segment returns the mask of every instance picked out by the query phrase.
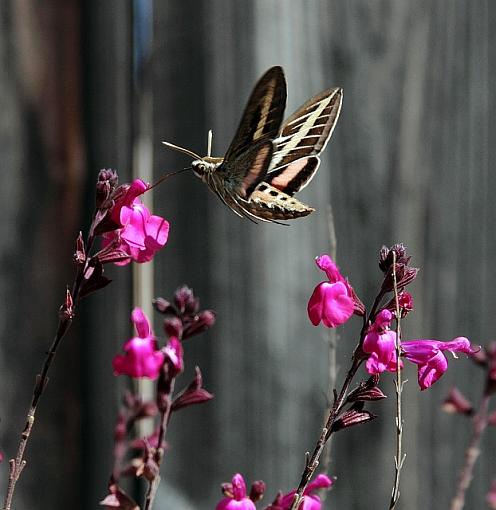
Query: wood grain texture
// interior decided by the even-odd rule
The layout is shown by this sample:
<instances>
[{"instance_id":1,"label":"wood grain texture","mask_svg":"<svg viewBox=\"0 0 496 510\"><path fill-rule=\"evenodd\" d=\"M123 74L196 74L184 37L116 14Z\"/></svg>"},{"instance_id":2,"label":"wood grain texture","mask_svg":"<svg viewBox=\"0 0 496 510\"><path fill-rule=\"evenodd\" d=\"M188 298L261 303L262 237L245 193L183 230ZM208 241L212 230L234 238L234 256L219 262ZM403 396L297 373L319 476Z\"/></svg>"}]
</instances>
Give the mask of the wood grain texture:
<instances>
[{"instance_id":1,"label":"wood grain texture","mask_svg":"<svg viewBox=\"0 0 496 510\"><path fill-rule=\"evenodd\" d=\"M301 197L319 212L288 227L254 226L233 216L191 178L187 184L167 183L167 211L173 211L177 231L187 221L188 232L200 225L196 246L188 235L188 256L179 262L191 284L207 291L208 304L219 311L219 321L210 335L208 356L202 363L208 385L215 390L216 400L198 411L198 424L171 438L192 452L184 459L172 454L166 476L191 493L183 481L193 456L200 458L200 475L193 475L197 507L215 502L215 485L240 470L250 479L263 478L273 492L295 485L301 470L304 452L314 446L324 405L326 348L323 333L307 323L305 302L320 277L311 260L328 246L325 209L330 200L335 213L340 265L366 302L373 297L379 277L376 262L380 245L404 241L422 270L414 289L417 312L404 325L407 338L450 338L464 333L477 344L489 341L495 326L491 308L495 298L490 259L494 251L494 180L489 170L494 159L494 102L490 96L494 9L489 3L354 1L312 2L257 1L252 3L221 1L196 2L193 17L184 18L174 9L158 9L156 23L163 17L172 31L156 33L160 55L160 72L174 77L175 83L159 82L164 98L154 98L158 129L176 132L173 141L201 151L204 132L214 129L214 154L221 153L230 141L246 99L257 78L271 65L283 65L288 79L288 113L312 95L329 86L344 87L344 109L317 176ZM434 389L419 394L414 369L407 370L405 445L408 453L402 484L401 508L447 507L467 437L467 422L441 414L438 407L450 384L457 383L476 399L479 374L464 359L450 362L452 369ZM337 436L332 470L339 478L328 505L343 508L384 507L389 496L393 475L394 436L393 401L373 406L381 418L374 423ZM488 485L491 459L488 455L480 464L466 508L481 508ZM344 328L339 344L341 375L357 329L357 325ZM164 270L164 281L177 280L177 262ZM177 162L177 157L157 150L158 161ZM384 388L393 395L392 381L385 376ZM181 239L177 237L168 250L181 249ZM184 185L192 201L184 207ZM172 69L177 61L183 64L178 75ZM179 417L181 431L189 417ZM206 346L190 346L197 353ZM190 87L179 85L190 78ZM487 448L495 443L487 437Z\"/></svg>"},{"instance_id":2,"label":"wood grain texture","mask_svg":"<svg viewBox=\"0 0 496 510\"><path fill-rule=\"evenodd\" d=\"M28 0L3 2L0 8L0 48L2 73L0 92L2 109L0 135L2 184L0 190L2 240L0 245L1 317L1 345L0 350L2 383L0 445L6 457L13 456L19 440L33 386L45 352L53 337L58 320L57 311L64 297L66 284L71 276L73 242L81 216L81 205L83 194L83 150L80 95L79 25L80 15L78 2L45 2L42 6ZM26 453L27 465L14 501L15 508L50 508L69 505L73 494L81 491L80 434L81 344L77 342L78 332L76 327L59 354L67 360L50 372L50 397L43 401L35 423L35 433ZM0 470L3 495L6 485L8 464L4 461ZM68 483L58 484L61 471ZM57 486L58 490L46 490Z\"/></svg>"},{"instance_id":3,"label":"wood grain texture","mask_svg":"<svg viewBox=\"0 0 496 510\"><path fill-rule=\"evenodd\" d=\"M145 115L150 117L155 176L189 165L185 156L165 151L162 139L205 153L208 128L214 131L213 155L223 155L234 134L244 106L256 80L272 65L282 65L288 81L288 115L311 96L331 86L344 87L344 108L316 178L299 196L318 211L288 227L252 224L236 217L195 177L186 173L167 182L156 191L154 211L172 222L169 243L156 260L156 292L166 297L182 282L192 286L204 305L219 312L217 324L207 335L186 341L187 381L197 363L202 368L205 384L216 400L173 416L159 508L213 508L220 496L219 485L239 470L250 481L263 478L268 484L267 499L298 484L306 450L312 449L322 422L327 380L326 332L311 325L306 316L306 301L321 277L312 259L329 248L326 208L332 203L338 242L338 263L366 304L373 298L378 284L377 253L381 245L404 241L422 271L412 288L417 311L403 323L405 337L449 339L464 334L480 345L494 338L496 294L495 253L495 103L491 86L496 77L496 7L491 1L323 0L304 2L293 0L189 0L153 3L153 44L151 56L133 67L137 9L152 6L146 2L45 2L43 8L29 0L0 3L0 65L9 72L0 74L0 149L2 170L0 240L0 374L3 393L0 402L0 449L9 455L15 440L12 423L21 423L35 373L52 332L61 291L71 275L70 256L74 234L91 207L92 197L81 198L101 167L117 167L123 181L130 178L136 138ZM43 400L28 455L29 465L19 485L16 509L94 508L104 494L111 463L111 438L119 390L110 372L111 357L129 335L128 318L132 299L129 271L113 271L114 284L82 307L80 329L72 331ZM401 485L401 509L447 508L468 439L467 421L442 414L438 407L452 383L477 400L481 375L465 359L449 360L451 369L430 391L418 392L414 367L406 368L405 448L408 453ZM336 435L331 473L339 478L327 501L329 508L386 508L393 478L394 406L392 398L373 406L379 420ZM465 508L481 509L494 469L495 436L489 430ZM360 325L356 321L338 333L339 380L342 376ZM381 382L386 393L394 394L390 376ZM6 463L2 463L0 474L6 481Z\"/></svg>"}]
</instances>

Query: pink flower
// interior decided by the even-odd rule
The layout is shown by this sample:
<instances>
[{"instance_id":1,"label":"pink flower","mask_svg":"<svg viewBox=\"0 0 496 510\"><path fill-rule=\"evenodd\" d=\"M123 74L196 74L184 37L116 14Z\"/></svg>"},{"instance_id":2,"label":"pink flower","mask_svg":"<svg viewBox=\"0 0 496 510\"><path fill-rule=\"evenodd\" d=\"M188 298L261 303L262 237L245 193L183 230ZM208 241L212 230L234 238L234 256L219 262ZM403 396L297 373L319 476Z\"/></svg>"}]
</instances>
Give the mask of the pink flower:
<instances>
[{"instance_id":1,"label":"pink flower","mask_svg":"<svg viewBox=\"0 0 496 510\"><path fill-rule=\"evenodd\" d=\"M438 380L448 368L448 360L442 351L450 351L456 358L456 353L472 354L476 351L472 348L468 339L464 337L457 337L451 341L445 342L434 340L415 340L402 342L402 348L405 354L406 359L418 365L418 382L421 390L428 388Z\"/></svg>"},{"instance_id":2,"label":"pink flower","mask_svg":"<svg viewBox=\"0 0 496 510\"><path fill-rule=\"evenodd\" d=\"M136 198L146 192L149 186L141 179L135 179L132 183L123 185L118 188L118 192L113 206L109 212L110 218L116 225L122 227L126 224L121 219L121 213L123 208L131 208Z\"/></svg>"},{"instance_id":3,"label":"pink flower","mask_svg":"<svg viewBox=\"0 0 496 510\"><path fill-rule=\"evenodd\" d=\"M337 266L328 255L322 255L316 259L317 266L325 272L330 281L320 283L314 290L307 307L309 319L315 327L322 321L326 327L333 328L345 323L353 314L355 307L353 296L353 290L345 278L341 275Z\"/></svg>"},{"instance_id":4,"label":"pink flower","mask_svg":"<svg viewBox=\"0 0 496 510\"><path fill-rule=\"evenodd\" d=\"M109 213L111 220L119 229L104 234L104 247L112 244L115 249L129 254L129 258L116 262L117 265L125 265L133 261L140 263L149 262L158 250L166 244L168 238L169 224L164 218L151 214L145 205L137 198L148 189L148 185L138 178L124 190Z\"/></svg>"},{"instance_id":5,"label":"pink flower","mask_svg":"<svg viewBox=\"0 0 496 510\"><path fill-rule=\"evenodd\" d=\"M303 504L300 505L298 510L321 510L321 503L320 496L311 493L322 488L328 488L332 486L334 481L324 474L319 474L313 482L309 483L303 494L304 495ZM293 502L296 490L293 490L279 498L265 510L289 510Z\"/></svg>"},{"instance_id":6,"label":"pink flower","mask_svg":"<svg viewBox=\"0 0 496 510\"><path fill-rule=\"evenodd\" d=\"M456 357L457 352L472 354L477 351L472 348L468 339L464 337L458 337L449 342L445 342L434 340L416 340L401 342L403 356L408 360L418 365L418 382L421 390L428 388L438 380L447 369L448 363L446 358L442 351L450 351ZM393 315L387 308L378 313L374 322L365 337L362 348L364 352L370 354L366 364L367 371L371 374L378 374L384 371L396 371L396 351L395 347L396 337L396 332L389 330Z\"/></svg>"},{"instance_id":7,"label":"pink flower","mask_svg":"<svg viewBox=\"0 0 496 510\"><path fill-rule=\"evenodd\" d=\"M232 484L224 484L224 494L226 497L221 500L216 506L216 510L256 510L255 504L253 502L247 495L246 490L246 485L242 475L238 473L232 479Z\"/></svg>"},{"instance_id":8,"label":"pink flower","mask_svg":"<svg viewBox=\"0 0 496 510\"><path fill-rule=\"evenodd\" d=\"M364 352L370 354L365 366L369 374L378 374L385 371L396 371L396 332L389 329L393 316L389 309L384 309L378 313L374 321L365 337L362 348Z\"/></svg>"},{"instance_id":9,"label":"pink flower","mask_svg":"<svg viewBox=\"0 0 496 510\"><path fill-rule=\"evenodd\" d=\"M132 312L131 318L139 335L128 340L124 346L125 354L115 356L113 360L114 375L127 375L134 378L146 377L152 379L156 379L164 360L164 354L157 349L157 343L152 331L148 319L141 309L137 307Z\"/></svg>"}]
</instances>

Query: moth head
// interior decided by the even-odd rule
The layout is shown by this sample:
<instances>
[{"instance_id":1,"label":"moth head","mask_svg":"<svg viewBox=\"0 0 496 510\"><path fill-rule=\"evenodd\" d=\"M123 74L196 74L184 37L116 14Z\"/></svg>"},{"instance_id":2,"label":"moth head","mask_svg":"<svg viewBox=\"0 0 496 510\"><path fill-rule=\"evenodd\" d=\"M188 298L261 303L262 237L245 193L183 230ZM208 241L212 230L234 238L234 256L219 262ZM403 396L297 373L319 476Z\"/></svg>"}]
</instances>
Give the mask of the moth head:
<instances>
[{"instance_id":1,"label":"moth head","mask_svg":"<svg viewBox=\"0 0 496 510\"><path fill-rule=\"evenodd\" d=\"M194 160L191 165L193 171L197 176L201 177L208 173L209 167L210 165L205 161L201 158Z\"/></svg>"}]
</instances>

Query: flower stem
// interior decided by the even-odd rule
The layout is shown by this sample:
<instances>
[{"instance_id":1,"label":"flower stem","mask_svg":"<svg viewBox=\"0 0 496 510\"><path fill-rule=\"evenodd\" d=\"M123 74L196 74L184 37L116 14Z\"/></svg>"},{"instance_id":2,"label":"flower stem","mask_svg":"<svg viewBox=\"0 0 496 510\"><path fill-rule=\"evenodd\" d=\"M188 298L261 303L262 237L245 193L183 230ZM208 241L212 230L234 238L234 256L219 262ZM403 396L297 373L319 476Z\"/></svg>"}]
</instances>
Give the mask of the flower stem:
<instances>
[{"instance_id":1,"label":"flower stem","mask_svg":"<svg viewBox=\"0 0 496 510\"><path fill-rule=\"evenodd\" d=\"M360 355L361 348L357 345L352 358L352 363L344 382L338 397L335 400L329 412L326 424L322 431L311 456L307 462L304 470L297 490L294 497L290 510L297 510L302 499L304 491L311 479L319 464L319 460L326 443L331 436L332 432L332 427L346 400L346 396L350 385L363 359Z\"/></svg>"},{"instance_id":2,"label":"flower stem","mask_svg":"<svg viewBox=\"0 0 496 510\"><path fill-rule=\"evenodd\" d=\"M362 349L362 345L370 323L374 318L385 294L382 287L375 299L368 317L364 317L358 344L353 353L351 366L348 371L339 395L335 396L333 404L330 409L326 423L318 439L312 454L307 461L292 503L290 510L297 510L302 501L304 492L312 477L319 465L319 460L324 450L325 445L332 435L332 427L335 421L345 404L348 391L352 381L357 371L364 359Z\"/></svg>"},{"instance_id":3,"label":"flower stem","mask_svg":"<svg viewBox=\"0 0 496 510\"><path fill-rule=\"evenodd\" d=\"M395 471L394 482L390 501L389 510L393 510L396 506L400 493L399 488L401 471L405 457L402 451L403 419L402 416L402 394L403 386L400 361L401 357L401 312L399 304L398 291L396 275L396 254L393 250L393 285L395 302L396 316L396 379L395 383L396 391L396 442Z\"/></svg>"},{"instance_id":4,"label":"flower stem","mask_svg":"<svg viewBox=\"0 0 496 510\"><path fill-rule=\"evenodd\" d=\"M63 338L71 326L73 317L79 298L79 294L84 273L87 267L89 257L86 257L86 262L79 265L73 284L71 298L73 303L72 310L68 313L61 313L56 333L51 345L45 357L40 373L37 375L32 397L31 404L27 413L25 424L23 428L15 459L10 460L9 480L3 506L3 510L11 510L12 501L16 485L26 464L24 457L24 453L28 443L35 420L35 416L39 401L49 380L48 375L49 370L55 358L56 353ZM94 237L90 235L86 243L86 254L90 250L93 244ZM65 308L62 304L61 311Z\"/></svg>"},{"instance_id":5,"label":"flower stem","mask_svg":"<svg viewBox=\"0 0 496 510\"><path fill-rule=\"evenodd\" d=\"M161 478L159 471L161 463L163 458L164 452L163 444L166 433L172 406L172 395L174 390L175 378L172 378L169 389L167 394L162 397L163 398L160 415L160 425L157 445L157 449L155 453L154 459L157 465L157 474L149 483L145 497L145 503L144 510L151 510Z\"/></svg>"},{"instance_id":6,"label":"flower stem","mask_svg":"<svg viewBox=\"0 0 496 510\"><path fill-rule=\"evenodd\" d=\"M479 409L473 420L473 429L471 438L468 446L465 452L465 461L460 473L455 495L452 500L450 506L450 510L462 510L465 503L465 495L473 477L473 469L480 453L479 445L484 431L488 424L489 393L485 392L482 399Z\"/></svg>"}]
</instances>

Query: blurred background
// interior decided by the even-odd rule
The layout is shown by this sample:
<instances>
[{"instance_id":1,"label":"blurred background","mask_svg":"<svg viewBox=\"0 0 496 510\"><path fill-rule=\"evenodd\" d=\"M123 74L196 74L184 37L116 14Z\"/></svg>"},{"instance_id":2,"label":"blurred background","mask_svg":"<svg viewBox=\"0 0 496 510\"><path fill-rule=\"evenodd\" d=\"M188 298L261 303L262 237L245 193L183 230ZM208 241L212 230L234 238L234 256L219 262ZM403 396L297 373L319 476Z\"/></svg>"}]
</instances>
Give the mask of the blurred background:
<instances>
[{"instance_id":1,"label":"blurred background","mask_svg":"<svg viewBox=\"0 0 496 510\"><path fill-rule=\"evenodd\" d=\"M0 151L1 157L0 220L0 450L13 457L38 369L56 327L57 311L73 272L71 257L77 231L88 226L98 169L116 168L123 183L138 175L150 180L190 164L186 156L165 150L162 139L204 154L208 129L214 129L213 153L221 156L232 138L249 93L258 78L272 65L283 65L288 83L288 115L311 96L334 85L345 88L342 114L315 180L298 196L318 212L287 227L251 223L234 215L189 172L168 181L153 192L154 210L172 223L168 246L156 257L152 272L137 274L146 291L137 292L131 267L107 269L113 285L82 302L78 316L58 355L27 452L28 463L15 495L15 509L93 509L104 496L112 462L112 431L124 382L112 376L111 359L130 335L129 315L133 305L148 303L154 295L169 296L183 282L193 287L203 306L217 310L218 322L209 333L186 342L186 384L198 363L215 401L177 413L170 425L160 498L155 508L209 509L220 499L219 486L237 472L268 483L266 505L279 489L286 491L298 484L306 451L313 448L323 421L328 381L329 332L312 326L306 316L307 299L322 276L313 259L330 248L327 209L331 203L335 221L338 264L369 307L381 280L376 258L382 245L404 242L421 274L412 286L416 310L403 323L404 337L448 340L463 334L479 345L494 339L496 290L495 188L496 108L490 85L496 78L496 4L490 1L448 0L313 0L211 0L155 1L5 0L0 3ZM448 508L469 435L469 420L441 413L440 405L453 383L477 403L481 393L482 373L466 359L450 360L450 370L432 389L419 393L414 366L406 369L404 442L407 455L401 483L401 509ZM372 407L379 419L336 435L330 472L339 478L325 504L330 508L387 508L392 484L395 441L393 380L385 375L380 385L391 398ZM466 508L484 508L485 495L494 476L495 432L488 430ZM337 333L338 382L343 378L360 326L357 318ZM8 464L0 464L1 494L5 492Z\"/></svg>"}]
</instances>

